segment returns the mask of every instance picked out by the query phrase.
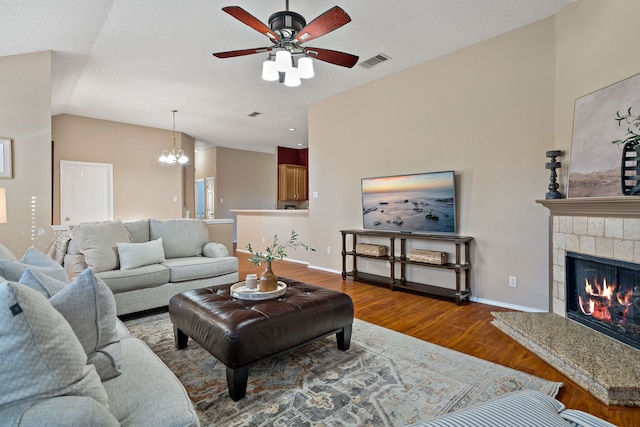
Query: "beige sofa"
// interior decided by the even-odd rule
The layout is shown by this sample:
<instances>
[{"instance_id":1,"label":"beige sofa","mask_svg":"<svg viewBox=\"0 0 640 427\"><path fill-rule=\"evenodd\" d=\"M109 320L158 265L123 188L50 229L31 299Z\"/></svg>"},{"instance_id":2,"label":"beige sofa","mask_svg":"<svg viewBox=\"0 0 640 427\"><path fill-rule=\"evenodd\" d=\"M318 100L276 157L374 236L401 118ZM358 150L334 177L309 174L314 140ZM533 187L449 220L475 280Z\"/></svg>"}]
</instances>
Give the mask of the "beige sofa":
<instances>
[{"instance_id":1,"label":"beige sofa","mask_svg":"<svg viewBox=\"0 0 640 427\"><path fill-rule=\"evenodd\" d=\"M49 256L61 263L72 279L86 268L90 268L113 292L117 306L117 314L121 315L166 306L173 295L188 290L238 281L238 259L230 255L224 244L208 242L208 230L205 222L197 219L169 219L163 220L145 219L133 222L110 221L85 223L75 226L68 232L59 237L49 252Z\"/></svg>"}]
</instances>

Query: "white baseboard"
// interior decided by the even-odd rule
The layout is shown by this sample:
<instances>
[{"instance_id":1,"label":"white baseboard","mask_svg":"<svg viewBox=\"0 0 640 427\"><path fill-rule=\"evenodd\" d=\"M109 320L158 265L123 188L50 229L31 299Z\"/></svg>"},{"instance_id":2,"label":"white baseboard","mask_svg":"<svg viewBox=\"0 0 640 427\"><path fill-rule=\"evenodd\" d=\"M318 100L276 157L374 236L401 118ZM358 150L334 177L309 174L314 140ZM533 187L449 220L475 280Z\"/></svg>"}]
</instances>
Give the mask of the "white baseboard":
<instances>
[{"instance_id":1,"label":"white baseboard","mask_svg":"<svg viewBox=\"0 0 640 427\"><path fill-rule=\"evenodd\" d=\"M307 267L316 270L332 273L340 275L342 274L342 272L338 270L330 269L318 266L310 265Z\"/></svg>"},{"instance_id":2,"label":"white baseboard","mask_svg":"<svg viewBox=\"0 0 640 427\"><path fill-rule=\"evenodd\" d=\"M288 258L285 258L286 261L295 263L309 265L308 261L298 260L287 257ZM236 252L240 252L248 254L250 254L250 252L246 250L238 249L236 249Z\"/></svg>"},{"instance_id":3,"label":"white baseboard","mask_svg":"<svg viewBox=\"0 0 640 427\"><path fill-rule=\"evenodd\" d=\"M530 313L541 312L545 313L549 311L517 305L481 298L471 296L470 301L480 303L482 304L495 306L503 308L515 310L523 312L532 312Z\"/></svg>"},{"instance_id":4,"label":"white baseboard","mask_svg":"<svg viewBox=\"0 0 640 427\"><path fill-rule=\"evenodd\" d=\"M549 312L547 311L529 307L506 303L499 301L491 300L483 298L479 298L472 296L470 299L470 301L477 303L515 310L523 312L529 312L533 313L538 312ZM286 260L291 262L303 264L307 264L308 268L312 269L336 274L341 275L342 271L322 267L309 264L308 262L304 261L287 258ZM239 252L249 253L247 250L236 250Z\"/></svg>"}]
</instances>

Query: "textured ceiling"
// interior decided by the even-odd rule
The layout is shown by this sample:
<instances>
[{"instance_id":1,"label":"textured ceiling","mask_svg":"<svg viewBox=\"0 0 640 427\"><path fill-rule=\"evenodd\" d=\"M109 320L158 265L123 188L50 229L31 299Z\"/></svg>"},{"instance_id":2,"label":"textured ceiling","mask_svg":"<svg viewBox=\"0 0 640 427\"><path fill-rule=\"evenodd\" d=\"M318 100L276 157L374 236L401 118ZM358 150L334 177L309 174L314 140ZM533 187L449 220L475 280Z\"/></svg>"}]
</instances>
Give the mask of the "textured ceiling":
<instances>
[{"instance_id":1,"label":"textured ceiling","mask_svg":"<svg viewBox=\"0 0 640 427\"><path fill-rule=\"evenodd\" d=\"M71 114L166 129L172 126L171 109L176 109L176 129L196 138L198 148L212 145L272 153L277 145L295 148L307 145L307 105L445 54L553 15L568 4L570 0L332 0L290 0L289 8L305 17L308 22L337 4L351 16L352 22L331 33L309 42L310 46L341 51L358 55L361 62L382 52L392 58L368 70L359 65L349 69L314 60L316 76L295 88L260 80L261 64L267 53L220 60L212 56L213 52L270 46L269 39L223 12L222 6L238 5L267 25L270 14L285 9L285 0L172 0L0 0L0 56L52 50L52 114ZM248 117L252 112L261 112L257 117Z\"/></svg>"}]
</instances>

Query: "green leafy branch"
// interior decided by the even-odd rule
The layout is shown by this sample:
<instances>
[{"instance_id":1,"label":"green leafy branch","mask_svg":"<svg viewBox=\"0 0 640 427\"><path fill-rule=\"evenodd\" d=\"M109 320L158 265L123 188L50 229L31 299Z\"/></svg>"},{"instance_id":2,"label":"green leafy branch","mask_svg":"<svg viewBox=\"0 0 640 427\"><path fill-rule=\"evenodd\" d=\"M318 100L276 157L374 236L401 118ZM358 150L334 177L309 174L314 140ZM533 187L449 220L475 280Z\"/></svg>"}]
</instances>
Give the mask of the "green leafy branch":
<instances>
[{"instance_id":1,"label":"green leafy branch","mask_svg":"<svg viewBox=\"0 0 640 427\"><path fill-rule=\"evenodd\" d=\"M253 250L251 244L247 244L247 249L252 256L248 259L254 266L258 266L265 262L271 262L277 260L281 260L287 256L284 249L291 248L298 249L296 248L301 247L308 251L315 251L315 248L298 241L298 235L293 229L290 238L285 243L279 244L277 233L274 237L273 243L266 248L264 252L256 251Z\"/></svg>"},{"instance_id":2,"label":"green leafy branch","mask_svg":"<svg viewBox=\"0 0 640 427\"><path fill-rule=\"evenodd\" d=\"M630 143L634 145L640 144L640 115L636 115L632 114L632 107L629 107L626 114L621 115L619 110L616 114L615 120L618 122L618 126L622 126L623 122L628 125L627 132L622 139L612 141L613 144L624 145L622 144Z\"/></svg>"}]
</instances>

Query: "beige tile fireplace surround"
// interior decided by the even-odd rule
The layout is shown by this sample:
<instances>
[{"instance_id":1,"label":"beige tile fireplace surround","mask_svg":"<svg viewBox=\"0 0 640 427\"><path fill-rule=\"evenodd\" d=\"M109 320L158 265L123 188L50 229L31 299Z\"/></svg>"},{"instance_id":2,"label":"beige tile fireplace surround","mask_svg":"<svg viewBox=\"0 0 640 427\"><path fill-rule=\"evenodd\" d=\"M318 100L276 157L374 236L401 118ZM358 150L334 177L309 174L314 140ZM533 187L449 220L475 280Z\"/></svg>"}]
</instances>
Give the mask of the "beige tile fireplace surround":
<instances>
[{"instance_id":1,"label":"beige tile fireplace surround","mask_svg":"<svg viewBox=\"0 0 640 427\"><path fill-rule=\"evenodd\" d=\"M552 313L495 313L493 324L511 337L546 361L606 404L613 405L640 406L640 351L567 318L565 303L565 255L566 251L636 263L640 263L640 197L612 197L608 198L580 198L536 201L549 209L551 217L550 224L550 254L551 274L550 305Z\"/></svg>"}]
</instances>

